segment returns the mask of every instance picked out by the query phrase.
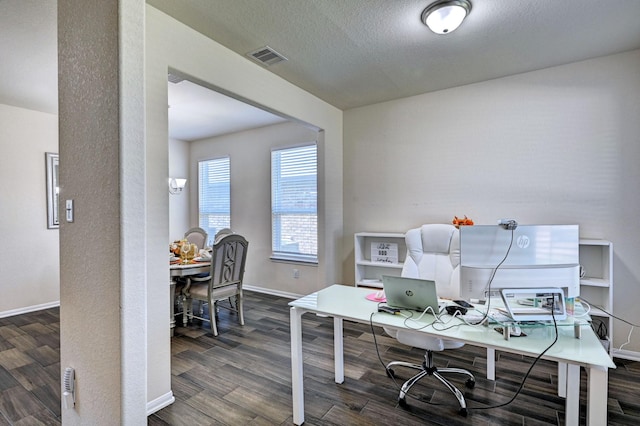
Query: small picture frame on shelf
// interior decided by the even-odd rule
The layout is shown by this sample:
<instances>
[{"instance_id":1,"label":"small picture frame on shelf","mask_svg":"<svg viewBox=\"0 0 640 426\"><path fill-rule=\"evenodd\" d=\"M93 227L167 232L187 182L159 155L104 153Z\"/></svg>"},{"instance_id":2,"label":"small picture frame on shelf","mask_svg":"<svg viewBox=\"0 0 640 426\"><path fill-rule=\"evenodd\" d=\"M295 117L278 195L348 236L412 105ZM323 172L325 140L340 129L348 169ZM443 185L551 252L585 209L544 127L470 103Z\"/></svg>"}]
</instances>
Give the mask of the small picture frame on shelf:
<instances>
[{"instance_id":1,"label":"small picture frame on shelf","mask_svg":"<svg viewBox=\"0 0 640 426\"><path fill-rule=\"evenodd\" d=\"M382 242L371 242L371 261L376 263L398 264L398 243Z\"/></svg>"}]
</instances>

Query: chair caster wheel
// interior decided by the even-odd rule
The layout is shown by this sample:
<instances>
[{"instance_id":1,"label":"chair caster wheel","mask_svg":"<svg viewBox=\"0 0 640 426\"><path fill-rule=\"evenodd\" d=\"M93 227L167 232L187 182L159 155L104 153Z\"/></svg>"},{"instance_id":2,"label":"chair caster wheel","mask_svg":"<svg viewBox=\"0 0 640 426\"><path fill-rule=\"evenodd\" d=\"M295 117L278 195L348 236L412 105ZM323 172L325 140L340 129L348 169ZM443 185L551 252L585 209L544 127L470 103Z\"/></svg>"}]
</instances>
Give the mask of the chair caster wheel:
<instances>
[{"instance_id":1,"label":"chair caster wheel","mask_svg":"<svg viewBox=\"0 0 640 426\"><path fill-rule=\"evenodd\" d=\"M475 381L471 379L469 379L465 382L465 386L470 389L473 389L475 386Z\"/></svg>"},{"instance_id":2,"label":"chair caster wheel","mask_svg":"<svg viewBox=\"0 0 640 426\"><path fill-rule=\"evenodd\" d=\"M398 401L399 406L406 409L408 406L408 405L405 398L399 398Z\"/></svg>"},{"instance_id":3,"label":"chair caster wheel","mask_svg":"<svg viewBox=\"0 0 640 426\"><path fill-rule=\"evenodd\" d=\"M386 368L386 373L389 378L395 378L395 373L393 369L388 368L387 370Z\"/></svg>"},{"instance_id":4,"label":"chair caster wheel","mask_svg":"<svg viewBox=\"0 0 640 426\"><path fill-rule=\"evenodd\" d=\"M467 409L466 408L462 408L459 410L459 414L464 417L467 417L468 413Z\"/></svg>"}]
</instances>

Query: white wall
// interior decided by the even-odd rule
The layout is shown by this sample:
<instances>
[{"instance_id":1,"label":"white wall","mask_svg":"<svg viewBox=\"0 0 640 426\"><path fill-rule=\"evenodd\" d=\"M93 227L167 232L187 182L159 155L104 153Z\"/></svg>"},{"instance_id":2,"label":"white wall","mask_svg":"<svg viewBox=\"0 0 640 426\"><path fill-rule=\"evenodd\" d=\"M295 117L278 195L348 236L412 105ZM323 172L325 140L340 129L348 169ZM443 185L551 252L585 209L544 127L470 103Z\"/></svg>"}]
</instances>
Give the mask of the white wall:
<instances>
[{"instance_id":1,"label":"white wall","mask_svg":"<svg viewBox=\"0 0 640 426\"><path fill-rule=\"evenodd\" d=\"M318 267L271 261L271 149L295 145L300 143L319 141L319 148L323 143L317 130L293 122L289 122L190 143L191 144L190 179L195 184L190 187L192 223L197 223L198 203L198 195L196 186L198 161L228 155L230 159L231 175L231 226L234 231L244 236L249 242L249 250L244 281L245 285L257 287L274 292L293 294L303 294L306 288L314 288L318 280ZM294 280L292 272L293 267L300 271L300 277Z\"/></svg>"},{"instance_id":2,"label":"white wall","mask_svg":"<svg viewBox=\"0 0 640 426\"><path fill-rule=\"evenodd\" d=\"M169 168L167 122L167 71L172 68L214 87L221 88L269 109L314 125L324 130L324 142L321 167L319 171L319 187L325 193L319 208L321 212L319 265L316 280L301 284L299 293L308 293L336 281L341 275L341 246L338 240L342 234L342 112L255 64L147 5L146 26L146 104L147 158L146 167L148 215L147 220L147 281L149 285L147 294L148 358L148 400L159 406L170 401L170 343L168 329L169 298L167 248L170 237L167 181Z\"/></svg>"},{"instance_id":3,"label":"white wall","mask_svg":"<svg viewBox=\"0 0 640 426\"><path fill-rule=\"evenodd\" d=\"M59 131L61 200L74 200L74 220L71 224L62 218L60 225L60 270L61 274L60 349L61 366L72 366L76 372L76 408L62 410L63 423L71 425L85 423L90 419L103 418L121 412L121 381L120 260L119 138L119 107L117 74L106 69L118 69L117 5L110 1L99 5L94 0L81 5L75 0L59 0L58 27L59 31ZM78 23L85 19L95 20L90 27L79 28ZM92 71L91 76L73 70L83 66ZM99 398L100 389L105 398ZM110 34L103 37L96 34Z\"/></svg>"},{"instance_id":4,"label":"white wall","mask_svg":"<svg viewBox=\"0 0 640 426\"><path fill-rule=\"evenodd\" d=\"M170 241L178 240L183 238L185 232L192 227L197 226L197 220L190 224L189 217L189 188L195 188L197 194L197 179L190 178L189 173L189 143L185 141L169 139L169 169L168 176L174 178L188 178L186 186L182 193L174 194L169 197L169 229Z\"/></svg>"},{"instance_id":5,"label":"white wall","mask_svg":"<svg viewBox=\"0 0 640 426\"><path fill-rule=\"evenodd\" d=\"M0 259L0 317L7 316L58 305L60 300L59 285L59 229L47 229L45 152L58 152L58 116L0 104L0 144L2 151L0 158L0 187L0 237L3 242L3 254ZM29 267L25 267L24 259L30 259Z\"/></svg>"},{"instance_id":6,"label":"white wall","mask_svg":"<svg viewBox=\"0 0 640 426\"><path fill-rule=\"evenodd\" d=\"M514 218L523 224L552 223L578 223L582 237L612 240L615 249L614 270L615 279L614 302L615 314L638 324L640 319L637 303L640 298L640 229L635 225L640 207L640 119L640 51L625 53L345 111L344 229L345 233L345 281L353 282L353 233L360 231L403 231L424 223L436 222L449 223L454 216L467 215L479 224L495 224L499 218ZM615 347L625 342L630 327L617 321L614 329ZM640 351L640 338L636 337L625 349Z\"/></svg>"},{"instance_id":7,"label":"white wall","mask_svg":"<svg viewBox=\"0 0 640 426\"><path fill-rule=\"evenodd\" d=\"M91 0L58 0L59 136L61 198L74 200L74 221L62 220L60 226L60 362L62 370L69 365L76 370L75 407L62 409L62 423L66 425L105 424L137 425L147 422L147 375L146 278L147 256L144 247L151 224L146 223L145 139L144 126L144 2Z\"/></svg>"}]
</instances>

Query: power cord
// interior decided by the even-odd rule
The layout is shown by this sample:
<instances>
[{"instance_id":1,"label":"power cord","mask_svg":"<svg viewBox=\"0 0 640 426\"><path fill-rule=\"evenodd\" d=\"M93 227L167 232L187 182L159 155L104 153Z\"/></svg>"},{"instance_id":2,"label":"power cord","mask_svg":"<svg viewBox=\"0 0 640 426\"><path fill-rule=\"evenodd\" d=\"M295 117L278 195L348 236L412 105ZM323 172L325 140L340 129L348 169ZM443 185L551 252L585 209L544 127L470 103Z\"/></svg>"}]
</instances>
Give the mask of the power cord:
<instances>
[{"instance_id":1,"label":"power cord","mask_svg":"<svg viewBox=\"0 0 640 426\"><path fill-rule=\"evenodd\" d=\"M534 367L542 357L547 352L555 345L558 339L558 330L555 315L555 301L554 299L551 313L554 324L555 337L552 343L534 359L522 380L517 390L511 398L507 401L497 405L485 407L479 407L473 408L479 410L483 410L503 407L513 402L521 392L527 379ZM504 228L511 231L510 243L504 256L493 270L486 287L486 294L491 295L491 285L498 270L509 256L513 243L516 226L509 226ZM373 323L373 315L376 313L371 313L370 318L370 327L378 360L385 370L387 376L391 378L399 392L401 387L387 368L380 354ZM405 317L404 326L413 330L418 330L434 325L438 322L447 324L451 321L444 323L437 314L433 313L436 318L432 323L424 325L419 328L412 328L408 326L407 322L413 316ZM487 308L482 319L475 323L470 323L463 319L467 325L474 326L482 324L488 320L490 309L491 297L487 297ZM413 399L433 405L443 405L424 400L407 393L405 396L409 396ZM456 327L463 324L457 324L452 326L444 328L438 331L442 331ZM415 321L420 320L429 308L427 308ZM453 315L455 319L457 313Z\"/></svg>"},{"instance_id":2,"label":"power cord","mask_svg":"<svg viewBox=\"0 0 640 426\"><path fill-rule=\"evenodd\" d=\"M394 308L383 305L383 302L378 302L378 312L385 312L389 314L399 315L404 318L403 325L407 328L411 330L421 330L442 321L438 313L436 313L432 307L428 306L422 311L418 317L413 318L413 311L407 310L402 310L398 308ZM426 314L430 312L436 318L431 322L426 324L418 323L420 325L416 327L409 325L410 320L417 323ZM405 314L407 311L409 315Z\"/></svg>"},{"instance_id":3,"label":"power cord","mask_svg":"<svg viewBox=\"0 0 640 426\"><path fill-rule=\"evenodd\" d=\"M513 402L522 390L526 381L534 367L542 357L548 351L555 345L558 340L558 328L555 316L555 306L552 306L551 312L554 325L555 336L553 342L543 351L535 358L533 362L530 366L520 384L519 387L513 396L507 401L503 403L496 405L484 407L476 407L471 409L480 410L484 410L503 407Z\"/></svg>"},{"instance_id":4,"label":"power cord","mask_svg":"<svg viewBox=\"0 0 640 426\"><path fill-rule=\"evenodd\" d=\"M621 345L617 350L622 350L623 347L630 343L632 333L636 327L640 326L629 321L614 315L609 312L602 307L592 303L580 296L579 298L581 302L586 302L589 306L589 310L591 309L591 305L599 309L603 312L610 317L620 321L626 324L631 326L626 342ZM605 324L601 320L600 322L604 328L604 335L601 335L599 330L594 329L594 330L601 340L606 338L608 335L608 331ZM592 329L593 327L593 320L592 322Z\"/></svg>"},{"instance_id":5,"label":"power cord","mask_svg":"<svg viewBox=\"0 0 640 426\"><path fill-rule=\"evenodd\" d=\"M383 360L379 351L376 334L373 323L373 317L376 312L371 312L369 324L373 338L374 344L375 349L378 360L384 369L386 374L393 382L396 388L397 392L399 392L402 390L402 386L397 382L394 375L390 371ZM426 403L432 405L437 406L452 405L450 404L442 404L431 402L415 396L408 393L404 395L414 400Z\"/></svg>"},{"instance_id":6,"label":"power cord","mask_svg":"<svg viewBox=\"0 0 640 426\"><path fill-rule=\"evenodd\" d=\"M435 312L431 306L428 306L417 318L413 318L413 312L409 311L410 315L404 315L402 312L401 314L404 318L403 325L407 328L411 330L421 330L433 325L439 322L442 322L439 315ZM423 318L425 314L430 311L435 319L431 322L427 324L421 324L417 327L414 327L408 324L411 322L417 323L421 319Z\"/></svg>"},{"instance_id":7,"label":"power cord","mask_svg":"<svg viewBox=\"0 0 640 426\"><path fill-rule=\"evenodd\" d=\"M591 327L594 332L598 337L601 340L606 339L608 335L608 328L604 321L597 319L593 320L592 318Z\"/></svg>"},{"instance_id":8,"label":"power cord","mask_svg":"<svg viewBox=\"0 0 640 426\"><path fill-rule=\"evenodd\" d=\"M640 327L640 325L636 324L622 318L616 316L606 310L602 307L598 305L592 303L587 300L581 296L580 295L579 300L585 302L591 306L595 307L599 309L607 315L611 317L627 324L633 327Z\"/></svg>"},{"instance_id":9,"label":"power cord","mask_svg":"<svg viewBox=\"0 0 640 426\"><path fill-rule=\"evenodd\" d=\"M553 342L535 358L523 378L518 388L512 397L507 401L503 403L491 406L483 407L466 407L469 409L484 410L503 407L513 402L521 392L525 383L534 367L538 362L558 341L558 328L555 316L555 300L554 300L551 312L554 325L554 330L555 334ZM373 323L373 316L376 312L371 312L369 324L373 338L376 354L380 363L385 370L387 376L391 378L398 391L401 391L402 387L395 379L394 375L388 370L386 364L383 360L379 351L376 334ZM440 406L449 404L439 404L416 397L409 393L405 394L405 395L415 400L432 405Z\"/></svg>"},{"instance_id":10,"label":"power cord","mask_svg":"<svg viewBox=\"0 0 640 426\"><path fill-rule=\"evenodd\" d=\"M514 237L515 225L510 227L505 227L505 229L510 229L511 233L510 243L504 256L494 269L493 269L487 284L485 292L489 297L487 297L487 302L486 311L482 319L476 323L468 325L479 325L484 323L485 321L489 321L489 315L491 307L491 286L496 274L498 270L506 260L510 253L514 241Z\"/></svg>"}]
</instances>

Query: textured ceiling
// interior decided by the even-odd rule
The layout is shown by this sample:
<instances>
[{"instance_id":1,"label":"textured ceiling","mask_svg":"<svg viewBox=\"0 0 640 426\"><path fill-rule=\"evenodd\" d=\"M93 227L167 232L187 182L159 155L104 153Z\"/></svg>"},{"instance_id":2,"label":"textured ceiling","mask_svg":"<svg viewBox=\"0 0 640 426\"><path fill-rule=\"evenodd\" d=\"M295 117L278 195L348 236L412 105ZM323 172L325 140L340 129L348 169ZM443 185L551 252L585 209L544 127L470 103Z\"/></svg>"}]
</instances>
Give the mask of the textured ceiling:
<instances>
[{"instance_id":1,"label":"textured ceiling","mask_svg":"<svg viewBox=\"0 0 640 426\"><path fill-rule=\"evenodd\" d=\"M419 20L421 12L431 1L425 0L146 0L152 5L242 55L266 45L270 46L290 59L267 69L337 107L346 109L601 56L640 48L640 0L472 0L473 8L468 18L456 32L441 36L431 33ZM56 0L0 0L0 103L57 114L57 49ZM170 127L177 132L179 126L174 121ZM186 122L185 127L199 124Z\"/></svg>"},{"instance_id":2,"label":"textured ceiling","mask_svg":"<svg viewBox=\"0 0 640 426\"><path fill-rule=\"evenodd\" d=\"M289 59L267 69L341 109L346 109L596 57L640 48L640 0L474 0L470 15L457 31L446 35L434 35L420 20L420 14L431 0L192 0L179 2L172 0L146 0L152 5L242 55L268 45Z\"/></svg>"},{"instance_id":3,"label":"textured ceiling","mask_svg":"<svg viewBox=\"0 0 640 426\"><path fill-rule=\"evenodd\" d=\"M214 91L187 80L176 83L168 82L168 98L169 106L168 115L169 137L173 139L192 141L284 122L286 119Z\"/></svg>"},{"instance_id":4,"label":"textured ceiling","mask_svg":"<svg viewBox=\"0 0 640 426\"><path fill-rule=\"evenodd\" d=\"M57 113L58 100L57 81L57 2L41 0L0 0L0 103L50 113Z\"/></svg>"}]
</instances>

